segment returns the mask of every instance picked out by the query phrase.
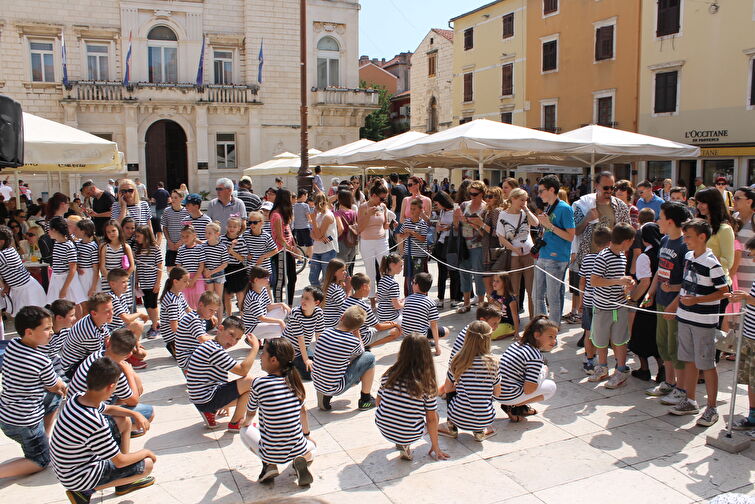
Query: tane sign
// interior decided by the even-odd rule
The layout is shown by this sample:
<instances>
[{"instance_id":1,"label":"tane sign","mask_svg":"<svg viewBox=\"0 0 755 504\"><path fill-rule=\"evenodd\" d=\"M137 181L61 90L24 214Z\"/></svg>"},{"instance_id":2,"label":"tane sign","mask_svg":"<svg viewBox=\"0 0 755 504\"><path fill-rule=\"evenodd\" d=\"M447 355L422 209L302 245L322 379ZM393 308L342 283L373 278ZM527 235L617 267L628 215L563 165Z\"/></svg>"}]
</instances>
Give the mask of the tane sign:
<instances>
[{"instance_id":1,"label":"tane sign","mask_svg":"<svg viewBox=\"0 0 755 504\"><path fill-rule=\"evenodd\" d=\"M725 129L723 130L688 130L684 132L684 138L693 143L698 142L706 143L709 142L719 142L722 138L724 139L729 136L729 131Z\"/></svg>"}]
</instances>

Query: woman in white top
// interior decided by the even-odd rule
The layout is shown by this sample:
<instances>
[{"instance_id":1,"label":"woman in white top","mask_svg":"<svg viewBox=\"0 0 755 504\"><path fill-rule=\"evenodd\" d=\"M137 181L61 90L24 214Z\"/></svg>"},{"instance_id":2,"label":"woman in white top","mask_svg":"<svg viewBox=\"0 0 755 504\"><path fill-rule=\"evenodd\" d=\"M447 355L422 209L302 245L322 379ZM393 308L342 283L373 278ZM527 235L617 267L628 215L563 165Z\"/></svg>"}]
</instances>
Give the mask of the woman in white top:
<instances>
[{"instance_id":1,"label":"woman in white top","mask_svg":"<svg viewBox=\"0 0 755 504\"><path fill-rule=\"evenodd\" d=\"M314 242L312 258L310 264L309 280L311 285L320 287L321 283L321 276L330 260L336 257L339 249L338 238L343 230L341 220L336 220L330 208L327 197L323 193L319 193L314 196L314 204L315 214L310 214L311 224L311 234Z\"/></svg>"},{"instance_id":2,"label":"woman in white top","mask_svg":"<svg viewBox=\"0 0 755 504\"><path fill-rule=\"evenodd\" d=\"M434 196L433 200L435 208L438 213L438 221L436 228L438 233L436 246L433 250L433 254L443 262L448 262L449 245L451 241L449 237L453 226L453 217L456 206L452 198L446 193L442 191ZM459 271L453 268L450 268L441 262L438 262L438 298L435 305L442 309L445 299L446 282L450 277L450 291L451 307L457 306L462 300ZM456 249L451 253L456 254Z\"/></svg>"},{"instance_id":3,"label":"woman in white top","mask_svg":"<svg viewBox=\"0 0 755 504\"><path fill-rule=\"evenodd\" d=\"M532 290L534 275L534 259L530 252L533 243L529 227L538 225L538 220L527 207L528 193L520 188L515 188L510 192L507 209L499 213L499 218L496 230L501 246L511 250L511 273L509 277L511 281L512 291L516 296L520 291L520 282L524 279L525 289L527 293L529 313L533 315ZM522 271L515 271L522 268L529 268ZM518 303L521 307L521 299Z\"/></svg>"}]
</instances>

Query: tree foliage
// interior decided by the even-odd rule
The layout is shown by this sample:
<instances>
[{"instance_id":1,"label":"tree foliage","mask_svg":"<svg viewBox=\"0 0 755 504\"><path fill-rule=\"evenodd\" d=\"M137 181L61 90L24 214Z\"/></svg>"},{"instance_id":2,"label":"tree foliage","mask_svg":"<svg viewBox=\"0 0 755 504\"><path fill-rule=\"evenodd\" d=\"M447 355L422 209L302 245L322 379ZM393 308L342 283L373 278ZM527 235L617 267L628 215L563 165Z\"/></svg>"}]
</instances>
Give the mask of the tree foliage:
<instances>
[{"instance_id":1,"label":"tree foliage","mask_svg":"<svg viewBox=\"0 0 755 504\"><path fill-rule=\"evenodd\" d=\"M364 126L360 128L360 138L364 138L375 141L379 141L384 139L389 136L390 124L390 100L392 96L384 86L373 85L372 88L378 90L379 94L379 108L366 117ZM365 88L367 87L366 81L360 81L360 87Z\"/></svg>"}]
</instances>

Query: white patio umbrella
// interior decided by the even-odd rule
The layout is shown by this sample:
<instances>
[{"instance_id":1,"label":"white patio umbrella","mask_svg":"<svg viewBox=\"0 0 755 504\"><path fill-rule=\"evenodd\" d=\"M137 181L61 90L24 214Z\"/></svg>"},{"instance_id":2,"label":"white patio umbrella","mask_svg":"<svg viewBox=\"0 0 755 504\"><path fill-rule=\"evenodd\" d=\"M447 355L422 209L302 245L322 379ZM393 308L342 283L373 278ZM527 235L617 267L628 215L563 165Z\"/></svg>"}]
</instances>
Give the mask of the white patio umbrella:
<instances>
[{"instance_id":1,"label":"white patio umbrella","mask_svg":"<svg viewBox=\"0 0 755 504\"><path fill-rule=\"evenodd\" d=\"M328 165L339 164L338 157L344 155L351 153L374 144L374 141L367 139L361 139L356 141L327 150L310 158L310 164L321 165Z\"/></svg>"},{"instance_id":2,"label":"white patio umbrella","mask_svg":"<svg viewBox=\"0 0 755 504\"><path fill-rule=\"evenodd\" d=\"M485 165L509 157L523 157L549 153L566 154L584 146L582 142L561 138L557 135L524 127L482 119L478 119L434 134L402 146L387 149L384 154L396 160L410 160L420 163L437 164L459 166L473 162L478 165L479 177L483 179L483 169Z\"/></svg>"},{"instance_id":3,"label":"white patio umbrella","mask_svg":"<svg viewBox=\"0 0 755 504\"><path fill-rule=\"evenodd\" d=\"M395 136L387 138L347 154L338 157L338 163L344 165L352 164L371 165L377 166L388 163L397 166L413 166L412 160L397 160L385 153L390 149L406 145L430 136L428 134L416 131L410 130Z\"/></svg>"}]
</instances>

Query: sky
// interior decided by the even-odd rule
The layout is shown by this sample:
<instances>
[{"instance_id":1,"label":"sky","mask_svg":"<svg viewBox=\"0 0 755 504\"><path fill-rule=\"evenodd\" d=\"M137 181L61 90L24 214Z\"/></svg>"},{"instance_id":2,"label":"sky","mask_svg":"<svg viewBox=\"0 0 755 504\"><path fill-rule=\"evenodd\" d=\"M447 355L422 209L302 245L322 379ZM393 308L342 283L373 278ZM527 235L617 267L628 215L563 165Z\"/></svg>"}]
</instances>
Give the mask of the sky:
<instances>
[{"instance_id":1,"label":"sky","mask_svg":"<svg viewBox=\"0 0 755 504\"><path fill-rule=\"evenodd\" d=\"M414 51L424 37L431 28L439 28L448 29L448 20L490 2L487 0L361 0L360 23L360 55L367 55L371 57L389 59L401 52Z\"/></svg>"}]
</instances>

